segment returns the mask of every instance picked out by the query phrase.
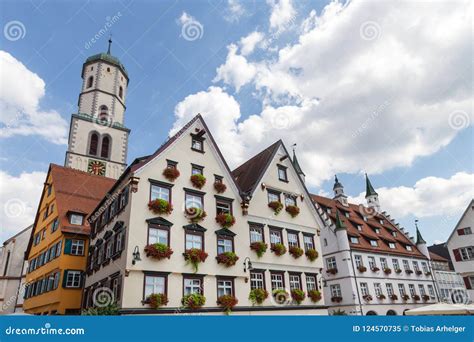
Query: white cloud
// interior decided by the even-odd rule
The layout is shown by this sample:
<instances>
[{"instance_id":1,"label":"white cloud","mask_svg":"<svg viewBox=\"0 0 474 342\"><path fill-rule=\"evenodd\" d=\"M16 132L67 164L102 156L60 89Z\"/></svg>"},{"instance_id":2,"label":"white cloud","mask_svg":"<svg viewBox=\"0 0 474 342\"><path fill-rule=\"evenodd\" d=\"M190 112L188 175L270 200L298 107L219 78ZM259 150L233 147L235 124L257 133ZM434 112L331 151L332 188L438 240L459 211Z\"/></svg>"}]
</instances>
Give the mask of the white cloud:
<instances>
[{"instance_id":1,"label":"white cloud","mask_svg":"<svg viewBox=\"0 0 474 342\"><path fill-rule=\"evenodd\" d=\"M384 187L376 189L382 209L388 212L392 217L401 218L411 215L421 218L437 216L446 216L451 217L456 216L462 212L474 196L474 173L458 172L449 178L429 177L421 179L415 183L413 187L402 186L389 188ZM361 193L356 197L348 199L353 203L366 203L365 198L365 193Z\"/></svg>"},{"instance_id":2,"label":"white cloud","mask_svg":"<svg viewBox=\"0 0 474 342\"><path fill-rule=\"evenodd\" d=\"M59 113L53 110L46 111L41 109L40 104L40 100L45 96L45 82L36 74L26 68L21 62L5 51L0 51L0 125L0 137L6 138L18 135L26 136L37 135L55 144L67 144L67 122L61 117Z\"/></svg>"},{"instance_id":3,"label":"white cloud","mask_svg":"<svg viewBox=\"0 0 474 342\"><path fill-rule=\"evenodd\" d=\"M252 53L257 45L259 43L263 40L264 36L262 32L254 31L247 36L242 38L240 41L241 51L242 56L246 56Z\"/></svg>"},{"instance_id":4,"label":"white cloud","mask_svg":"<svg viewBox=\"0 0 474 342\"><path fill-rule=\"evenodd\" d=\"M228 84L232 84L235 88L237 92L241 89L240 88L249 82L254 78L256 71L256 67L252 64L247 62L246 58L242 56L237 54L237 47L235 44L231 44L228 48L229 51L226 62L225 64L220 66L217 70L217 75L213 81L215 82L222 81Z\"/></svg>"},{"instance_id":5,"label":"white cloud","mask_svg":"<svg viewBox=\"0 0 474 342\"><path fill-rule=\"evenodd\" d=\"M3 241L34 222L34 219L46 176L46 173L42 172L22 173L17 177L10 175L4 171L0 171L0 207L2 211L2 215L0 215L0 225L2 228L0 236L0 241Z\"/></svg>"},{"instance_id":6,"label":"white cloud","mask_svg":"<svg viewBox=\"0 0 474 342\"><path fill-rule=\"evenodd\" d=\"M241 2L242 1L236 0L228 0L226 14L224 15L224 19L230 22L237 22L245 13L246 12L244 7Z\"/></svg>"},{"instance_id":7,"label":"white cloud","mask_svg":"<svg viewBox=\"0 0 474 342\"><path fill-rule=\"evenodd\" d=\"M294 21L296 13L291 0L267 0L267 2L271 8L271 14L269 20L270 24L270 28L278 31L282 31L286 30L293 20Z\"/></svg>"},{"instance_id":8,"label":"white cloud","mask_svg":"<svg viewBox=\"0 0 474 342\"><path fill-rule=\"evenodd\" d=\"M245 155L249 156L280 137L288 144L297 143L302 165L310 185L318 185L336 173L357 173L363 170L372 173L381 173L395 167L409 167L418 157L431 155L450 143L461 130L452 119L452 113L461 113L464 119L463 129L472 124L472 91L469 76L472 72L471 55L471 1L460 1L457 6L444 2L404 2L398 3L367 1L352 1L346 4L334 1L324 8L318 17L314 11L300 25L302 32L296 42L277 51L277 56L259 56L260 60L251 60L237 53L236 45L231 45L225 63L217 69L216 81L231 85L238 91L244 85L253 86L262 103L263 111L238 122L237 132L243 139ZM287 129L280 128L287 123Z\"/></svg>"}]
</instances>

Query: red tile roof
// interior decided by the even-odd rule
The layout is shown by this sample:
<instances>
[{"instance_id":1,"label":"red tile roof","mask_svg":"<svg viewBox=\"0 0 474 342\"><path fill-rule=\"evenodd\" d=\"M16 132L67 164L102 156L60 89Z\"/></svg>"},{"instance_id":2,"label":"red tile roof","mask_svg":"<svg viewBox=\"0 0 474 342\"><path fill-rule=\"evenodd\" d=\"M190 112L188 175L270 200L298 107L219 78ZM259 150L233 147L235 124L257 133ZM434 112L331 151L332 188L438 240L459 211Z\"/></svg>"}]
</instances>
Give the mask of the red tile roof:
<instances>
[{"instance_id":1,"label":"red tile roof","mask_svg":"<svg viewBox=\"0 0 474 342\"><path fill-rule=\"evenodd\" d=\"M369 217L367 222L365 222L359 205L351 204L347 207L342 205L339 201L332 199L316 195L311 195L313 201L320 205L333 222L335 222L336 212L336 207L341 213L349 212L349 219L343 215L339 215L345 224L347 228L348 235L355 236L362 235L359 239L359 244L350 243L351 249L379 253L385 253L396 254L415 257L426 258L417 248L415 244L400 231L387 217L382 214L377 214L373 217ZM370 245L370 239L376 240L379 246L375 247ZM388 246L388 242L395 242L397 248L393 249ZM412 247L412 251L408 251L404 246L408 245ZM369 212L370 209L363 207L362 212ZM397 232L397 237L393 237L392 231ZM331 209L331 214L327 213L325 209ZM361 231L357 230L357 225L362 227ZM380 232L376 233L374 228L378 228ZM383 225L379 222L383 219Z\"/></svg>"},{"instance_id":2,"label":"red tile roof","mask_svg":"<svg viewBox=\"0 0 474 342\"><path fill-rule=\"evenodd\" d=\"M437 254L430 251L429 253L430 255L431 260L435 261L448 263L449 261L449 260Z\"/></svg>"}]
</instances>

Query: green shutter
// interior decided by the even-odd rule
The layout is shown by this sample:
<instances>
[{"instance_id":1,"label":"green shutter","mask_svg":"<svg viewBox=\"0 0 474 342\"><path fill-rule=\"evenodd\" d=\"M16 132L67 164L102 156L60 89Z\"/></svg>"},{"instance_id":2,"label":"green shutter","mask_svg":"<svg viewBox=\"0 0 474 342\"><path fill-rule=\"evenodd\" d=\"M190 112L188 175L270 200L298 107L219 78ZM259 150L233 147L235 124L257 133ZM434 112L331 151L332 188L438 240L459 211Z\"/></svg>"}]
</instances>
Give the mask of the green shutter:
<instances>
[{"instance_id":1,"label":"green shutter","mask_svg":"<svg viewBox=\"0 0 474 342\"><path fill-rule=\"evenodd\" d=\"M64 254L71 254L71 252L72 240L70 239L66 239L65 241Z\"/></svg>"},{"instance_id":2,"label":"green shutter","mask_svg":"<svg viewBox=\"0 0 474 342\"><path fill-rule=\"evenodd\" d=\"M67 282L68 270L64 270L63 275L63 280L62 284L63 288L67 288L66 287Z\"/></svg>"}]
</instances>

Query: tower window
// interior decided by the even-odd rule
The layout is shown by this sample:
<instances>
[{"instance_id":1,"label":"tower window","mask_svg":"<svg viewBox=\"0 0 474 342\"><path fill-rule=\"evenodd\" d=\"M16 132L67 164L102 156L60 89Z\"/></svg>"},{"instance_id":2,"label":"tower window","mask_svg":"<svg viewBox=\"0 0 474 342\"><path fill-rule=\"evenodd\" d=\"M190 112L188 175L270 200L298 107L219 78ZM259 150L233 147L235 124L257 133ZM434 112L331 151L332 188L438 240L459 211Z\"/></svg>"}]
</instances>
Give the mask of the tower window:
<instances>
[{"instance_id":1,"label":"tower window","mask_svg":"<svg viewBox=\"0 0 474 342\"><path fill-rule=\"evenodd\" d=\"M110 72L110 67L108 67L107 70L107 72Z\"/></svg>"},{"instance_id":2,"label":"tower window","mask_svg":"<svg viewBox=\"0 0 474 342\"><path fill-rule=\"evenodd\" d=\"M119 97L123 99L123 89L121 85L119 88Z\"/></svg>"},{"instance_id":3,"label":"tower window","mask_svg":"<svg viewBox=\"0 0 474 342\"><path fill-rule=\"evenodd\" d=\"M98 143L99 138L97 133L93 133L91 136L89 150L89 154L92 155L97 155Z\"/></svg>"},{"instance_id":4,"label":"tower window","mask_svg":"<svg viewBox=\"0 0 474 342\"><path fill-rule=\"evenodd\" d=\"M108 158L109 156L110 139L108 136L104 136L102 140L101 153L101 157L104 158Z\"/></svg>"},{"instance_id":5,"label":"tower window","mask_svg":"<svg viewBox=\"0 0 474 342\"><path fill-rule=\"evenodd\" d=\"M93 84L93 76L90 76L88 79L87 84L87 88L91 88Z\"/></svg>"},{"instance_id":6,"label":"tower window","mask_svg":"<svg viewBox=\"0 0 474 342\"><path fill-rule=\"evenodd\" d=\"M104 105L101 105L99 109L99 119L100 123L106 123L106 122L108 119L108 107Z\"/></svg>"}]
</instances>

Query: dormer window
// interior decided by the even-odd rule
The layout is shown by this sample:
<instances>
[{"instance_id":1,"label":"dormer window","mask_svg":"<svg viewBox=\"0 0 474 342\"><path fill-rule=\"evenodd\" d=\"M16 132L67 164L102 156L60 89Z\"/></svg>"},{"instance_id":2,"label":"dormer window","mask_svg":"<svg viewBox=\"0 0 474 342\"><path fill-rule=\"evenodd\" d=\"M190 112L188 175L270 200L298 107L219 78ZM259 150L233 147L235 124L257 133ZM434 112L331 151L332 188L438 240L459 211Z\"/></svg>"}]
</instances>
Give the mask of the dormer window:
<instances>
[{"instance_id":1,"label":"dormer window","mask_svg":"<svg viewBox=\"0 0 474 342\"><path fill-rule=\"evenodd\" d=\"M362 231L362 226L358 224L357 226L357 230L360 231Z\"/></svg>"},{"instance_id":2,"label":"dormer window","mask_svg":"<svg viewBox=\"0 0 474 342\"><path fill-rule=\"evenodd\" d=\"M69 217L70 224L75 225L83 225L83 221L84 215L79 214L75 213L71 213Z\"/></svg>"},{"instance_id":3,"label":"dormer window","mask_svg":"<svg viewBox=\"0 0 474 342\"><path fill-rule=\"evenodd\" d=\"M396 231L392 231L392 235L393 237L397 237L397 232Z\"/></svg>"},{"instance_id":4,"label":"dormer window","mask_svg":"<svg viewBox=\"0 0 474 342\"><path fill-rule=\"evenodd\" d=\"M406 245L406 249L409 251L412 251L412 247L410 245Z\"/></svg>"},{"instance_id":5,"label":"dormer window","mask_svg":"<svg viewBox=\"0 0 474 342\"><path fill-rule=\"evenodd\" d=\"M396 247L395 243L391 242L389 242L388 246L389 244L389 248L393 249L397 248Z\"/></svg>"},{"instance_id":6,"label":"dormer window","mask_svg":"<svg viewBox=\"0 0 474 342\"><path fill-rule=\"evenodd\" d=\"M349 212L344 212L345 217L347 218L351 217L350 216Z\"/></svg>"},{"instance_id":7,"label":"dormer window","mask_svg":"<svg viewBox=\"0 0 474 342\"><path fill-rule=\"evenodd\" d=\"M359 239L356 237L350 237L350 242L354 244L359 244Z\"/></svg>"},{"instance_id":8,"label":"dormer window","mask_svg":"<svg viewBox=\"0 0 474 342\"><path fill-rule=\"evenodd\" d=\"M287 167L286 167L282 165L277 165L278 169L278 176L279 180L284 182L288 182L287 173Z\"/></svg>"},{"instance_id":9,"label":"dormer window","mask_svg":"<svg viewBox=\"0 0 474 342\"><path fill-rule=\"evenodd\" d=\"M328 214L331 214L331 208L327 208L326 211Z\"/></svg>"},{"instance_id":10,"label":"dormer window","mask_svg":"<svg viewBox=\"0 0 474 342\"><path fill-rule=\"evenodd\" d=\"M382 226L384 224L384 220L382 219L379 220L379 221Z\"/></svg>"},{"instance_id":11,"label":"dormer window","mask_svg":"<svg viewBox=\"0 0 474 342\"><path fill-rule=\"evenodd\" d=\"M380 229L378 228L374 228L375 233L380 234Z\"/></svg>"},{"instance_id":12,"label":"dormer window","mask_svg":"<svg viewBox=\"0 0 474 342\"><path fill-rule=\"evenodd\" d=\"M370 245L373 247L377 247L378 245L377 241L375 240L370 240Z\"/></svg>"},{"instance_id":13,"label":"dormer window","mask_svg":"<svg viewBox=\"0 0 474 342\"><path fill-rule=\"evenodd\" d=\"M365 216L364 215L363 220L366 222L368 222L368 218Z\"/></svg>"}]
</instances>

